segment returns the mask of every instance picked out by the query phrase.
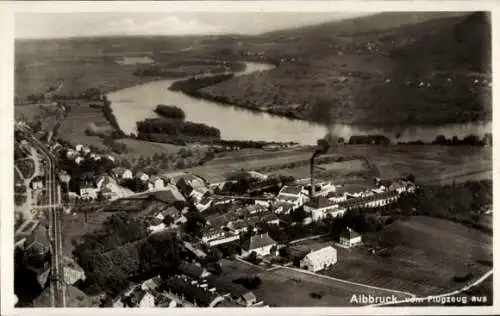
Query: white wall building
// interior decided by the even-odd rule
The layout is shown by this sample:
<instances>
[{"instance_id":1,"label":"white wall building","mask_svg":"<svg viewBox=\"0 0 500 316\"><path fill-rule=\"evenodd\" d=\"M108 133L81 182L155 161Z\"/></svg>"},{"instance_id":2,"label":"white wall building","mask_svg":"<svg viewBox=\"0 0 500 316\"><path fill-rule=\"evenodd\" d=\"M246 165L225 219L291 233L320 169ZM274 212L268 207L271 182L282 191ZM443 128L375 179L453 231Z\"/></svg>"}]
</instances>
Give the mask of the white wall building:
<instances>
[{"instance_id":1,"label":"white wall building","mask_svg":"<svg viewBox=\"0 0 500 316\"><path fill-rule=\"evenodd\" d=\"M308 193L303 186L284 186L280 191L275 200L279 203L287 203L293 205L292 209L295 210L302 206L308 199Z\"/></svg>"},{"instance_id":2,"label":"white wall building","mask_svg":"<svg viewBox=\"0 0 500 316\"><path fill-rule=\"evenodd\" d=\"M242 256L246 256L253 252L255 252L259 256L265 256L270 254L271 248L277 244L273 239L269 237L268 233L257 235L252 236L245 241L242 248Z\"/></svg>"},{"instance_id":3,"label":"white wall building","mask_svg":"<svg viewBox=\"0 0 500 316\"><path fill-rule=\"evenodd\" d=\"M319 271L327 268L333 265L337 262L337 250L330 246L323 248L316 251L311 252L303 258L300 262L300 268L313 272Z\"/></svg>"},{"instance_id":4,"label":"white wall building","mask_svg":"<svg viewBox=\"0 0 500 316\"><path fill-rule=\"evenodd\" d=\"M340 235L339 239L339 243L342 245L350 248L362 243L362 236L358 233L354 231L350 228L345 229Z\"/></svg>"}]
</instances>

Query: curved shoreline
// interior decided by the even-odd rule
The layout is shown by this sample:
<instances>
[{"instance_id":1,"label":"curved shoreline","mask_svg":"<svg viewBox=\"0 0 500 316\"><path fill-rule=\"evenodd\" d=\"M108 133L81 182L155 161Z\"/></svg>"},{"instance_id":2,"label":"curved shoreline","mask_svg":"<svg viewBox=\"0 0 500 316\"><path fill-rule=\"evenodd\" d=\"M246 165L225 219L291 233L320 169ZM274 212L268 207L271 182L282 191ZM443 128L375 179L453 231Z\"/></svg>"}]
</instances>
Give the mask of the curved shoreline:
<instances>
[{"instance_id":1,"label":"curved shoreline","mask_svg":"<svg viewBox=\"0 0 500 316\"><path fill-rule=\"evenodd\" d=\"M245 112L250 112L254 115L264 114L285 121L296 122L298 130L294 132L295 126L284 127L288 124L282 123L273 124L277 127L267 127L267 129L285 127L284 129L275 131L282 135L268 139L260 133L248 136L248 140L256 140L287 141L312 142L309 138L314 138L314 142L328 133L347 139L354 135L383 135L391 139L391 143L418 141L427 143L431 142L439 135L443 135L448 138L455 136L462 138L471 134L480 137L492 132L491 122L450 123L441 125L424 125L402 126L395 124L383 126L365 126L353 124L335 124L327 127L316 122L298 117L292 113L288 115L277 113L271 109L252 108L241 104L229 103L227 98L214 97L203 93L199 93L194 84L191 93L170 88L176 83L194 78L193 76L176 79L163 79L167 84L167 89L175 96L165 97L176 99L168 102L174 102L183 109L185 104L191 103L195 100L211 102L206 108L200 107L200 111L209 110L211 106L226 107ZM246 63L246 71L232 73L236 76L246 75L261 71L266 71L277 68L273 64L249 62L239 61ZM197 119L187 115L186 119L201 122L220 129L223 133L223 123L213 119L206 120L198 115ZM231 126L227 131L228 135L223 135L224 139L242 140L242 135L237 131L233 131L235 127ZM124 95L120 95L112 102L119 102L120 97L132 104L139 102L133 95L129 96L132 101L127 101L127 94L131 94L127 91ZM154 113L153 109L149 111L147 106L139 109L138 120L146 118L148 112ZM132 127L132 120L136 120L130 115L127 119L124 113L124 123ZM303 135L310 134L311 136L300 137L294 136L297 132ZM155 88L157 94L162 95L158 90L161 85L157 84ZM242 115L238 115L235 120L242 119ZM263 123L267 119L263 117ZM133 112L133 108L128 110Z\"/></svg>"}]
</instances>

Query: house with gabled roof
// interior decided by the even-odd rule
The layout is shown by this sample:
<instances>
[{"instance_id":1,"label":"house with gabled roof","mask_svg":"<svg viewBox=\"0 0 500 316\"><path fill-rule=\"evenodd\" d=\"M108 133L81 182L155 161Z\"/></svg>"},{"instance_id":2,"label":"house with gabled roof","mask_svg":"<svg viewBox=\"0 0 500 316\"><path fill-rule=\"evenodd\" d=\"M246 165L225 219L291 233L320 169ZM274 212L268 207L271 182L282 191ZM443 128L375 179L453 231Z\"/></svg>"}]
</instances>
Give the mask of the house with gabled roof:
<instances>
[{"instance_id":1,"label":"house with gabled roof","mask_svg":"<svg viewBox=\"0 0 500 316\"><path fill-rule=\"evenodd\" d=\"M273 240L267 233L263 233L265 234L253 235L244 239L242 245L242 256L246 256L253 252L254 252L259 256L264 256L269 255L272 247L277 245L276 241Z\"/></svg>"},{"instance_id":2,"label":"house with gabled roof","mask_svg":"<svg viewBox=\"0 0 500 316\"><path fill-rule=\"evenodd\" d=\"M311 214L312 221L318 221L324 219L329 215L335 217L342 216L346 210L342 208L339 208L338 203L333 202L323 196L319 196L315 199L310 201L304 205L304 210Z\"/></svg>"},{"instance_id":3,"label":"house with gabled roof","mask_svg":"<svg viewBox=\"0 0 500 316\"><path fill-rule=\"evenodd\" d=\"M163 179L158 176L154 175L153 175L149 178L148 183L148 189L152 190L155 189L160 189L165 187L165 183Z\"/></svg>"},{"instance_id":4,"label":"house with gabled roof","mask_svg":"<svg viewBox=\"0 0 500 316\"><path fill-rule=\"evenodd\" d=\"M249 307L257 302L257 299L254 293L250 291L243 286L239 284L234 283L227 279L221 277L213 276L213 275L206 278L206 281L209 287L216 289L214 290L224 296L228 296L232 300L229 300L238 304L232 306L245 306Z\"/></svg>"},{"instance_id":5,"label":"house with gabled roof","mask_svg":"<svg viewBox=\"0 0 500 316\"><path fill-rule=\"evenodd\" d=\"M309 252L300 262L300 268L313 272L319 271L327 268L333 265L337 262L337 250L331 246L327 246L318 250Z\"/></svg>"},{"instance_id":6,"label":"house with gabled roof","mask_svg":"<svg viewBox=\"0 0 500 316\"><path fill-rule=\"evenodd\" d=\"M351 229L351 228L347 227L346 229L342 231L339 237L339 242L340 244L349 248L353 247L362 243L362 236L358 233Z\"/></svg>"},{"instance_id":7,"label":"house with gabled roof","mask_svg":"<svg viewBox=\"0 0 500 316\"><path fill-rule=\"evenodd\" d=\"M166 282L166 286L170 292L175 294L179 296L183 299L185 299L192 303L196 307L213 307L224 300L224 297L216 293L214 288L209 288L208 285L200 284L195 281L190 281L182 277L178 276L170 277Z\"/></svg>"},{"instance_id":8,"label":"house with gabled roof","mask_svg":"<svg viewBox=\"0 0 500 316\"><path fill-rule=\"evenodd\" d=\"M287 203L292 205L292 211L302 206L307 200L308 194L304 187L299 185L293 186L289 186L285 185L280 191L278 195L276 196L276 200L278 203L282 202Z\"/></svg>"}]
</instances>

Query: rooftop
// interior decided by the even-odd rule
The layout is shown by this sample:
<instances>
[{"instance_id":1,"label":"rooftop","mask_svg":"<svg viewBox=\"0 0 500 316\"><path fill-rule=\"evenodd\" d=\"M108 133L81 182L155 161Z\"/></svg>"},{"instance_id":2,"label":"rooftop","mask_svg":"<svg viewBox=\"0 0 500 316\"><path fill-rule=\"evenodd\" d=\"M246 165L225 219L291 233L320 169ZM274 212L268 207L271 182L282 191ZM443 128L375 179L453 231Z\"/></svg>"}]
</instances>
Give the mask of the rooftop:
<instances>
[{"instance_id":1,"label":"rooftop","mask_svg":"<svg viewBox=\"0 0 500 316\"><path fill-rule=\"evenodd\" d=\"M286 186L286 185L280 190L280 194L285 193L283 194L296 195L300 194L303 188L302 186Z\"/></svg>"},{"instance_id":2,"label":"rooftop","mask_svg":"<svg viewBox=\"0 0 500 316\"><path fill-rule=\"evenodd\" d=\"M182 273L190 277L195 278L202 278L203 276L206 272L206 270L201 267L189 262L184 261L178 266L178 270Z\"/></svg>"},{"instance_id":3,"label":"rooftop","mask_svg":"<svg viewBox=\"0 0 500 316\"><path fill-rule=\"evenodd\" d=\"M182 293L187 299L191 301L195 301L199 304L203 305L208 306L218 297L218 295L200 287L192 284L180 277L173 277L167 280L166 285L173 291L177 293Z\"/></svg>"},{"instance_id":4,"label":"rooftop","mask_svg":"<svg viewBox=\"0 0 500 316\"><path fill-rule=\"evenodd\" d=\"M246 240L245 241L242 248L248 251L264 247L271 245L275 245L276 243L273 239L269 237L268 233L257 235L252 236Z\"/></svg>"},{"instance_id":5,"label":"rooftop","mask_svg":"<svg viewBox=\"0 0 500 316\"><path fill-rule=\"evenodd\" d=\"M362 236L360 234L349 228L347 228L341 232L340 236L349 239L353 239L357 237Z\"/></svg>"},{"instance_id":6,"label":"rooftop","mask_svg":"<svg viewBox=\"0 0 500 316\"><path fill-rule=\"evenodd\" d=\"M331 256L336 256L337 253L336 249L331 246L327 246L318 250L310 252L305 256L308 258L312 261L317 261L322 259L323 258Z\"/></svg>"}]
</instances>

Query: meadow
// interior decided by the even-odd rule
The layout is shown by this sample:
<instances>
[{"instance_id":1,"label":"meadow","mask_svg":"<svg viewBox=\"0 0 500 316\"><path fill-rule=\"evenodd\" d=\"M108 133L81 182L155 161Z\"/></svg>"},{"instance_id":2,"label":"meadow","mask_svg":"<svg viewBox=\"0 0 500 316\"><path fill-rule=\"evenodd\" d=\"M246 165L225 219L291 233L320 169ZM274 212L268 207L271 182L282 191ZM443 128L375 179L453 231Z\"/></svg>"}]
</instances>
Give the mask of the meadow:
<instances>
[{"instance_id":1,"label":"meadow","mask_svg":"<svg viewBox=\"0 0 500 316\"><path fill-rule=\"evenodd\" d=\"M359 285L344 282L285 268L279 268L267 270L234 260L222 260L222 277L233 280L243 277L251 277L258 276L262 282L258 288L253 290L258 299L271 306L284 307L309 307L313 306L317 307L352 306L349 302L353 294L367 294L389 296L393 294L399 297L407 297L406 295L396 292L374 289Z\"/></svg>"},{"instance_id":2,"label":"meadow","mask_svg":"<svg viewBox=\"0 0 500 316\"><path fill-rule=\"evenodd\" d=\"M380 232L363 235L365 245L349 250L338 248L338 262L331 268L321 273L342 279L397 290L410 292L419 295L431 295L445 293L460 288L470 281L478 278L492 268L492 236L460 224L445 220L422 216L418 216L405 220L396 222L388 226ZM373 254L369 251L373 246L381 250Z\"/></svg>"}]
</instances>

